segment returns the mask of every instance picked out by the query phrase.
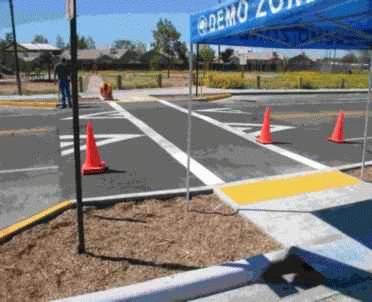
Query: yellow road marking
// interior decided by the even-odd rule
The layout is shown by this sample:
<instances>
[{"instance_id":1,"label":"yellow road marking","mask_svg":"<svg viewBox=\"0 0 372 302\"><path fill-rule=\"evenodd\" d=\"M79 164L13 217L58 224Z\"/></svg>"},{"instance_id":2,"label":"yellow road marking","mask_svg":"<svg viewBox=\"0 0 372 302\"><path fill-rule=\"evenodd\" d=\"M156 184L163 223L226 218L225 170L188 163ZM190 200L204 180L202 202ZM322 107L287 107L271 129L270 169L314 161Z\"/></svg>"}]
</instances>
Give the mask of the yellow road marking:
<instances>
[{"instance_id":1,"label":"yellow road marking","mask_svg":"<svg viewBox=\"0 0 372 302\"><path fill-rule=\"evenodd\" d=\"M284 114L274 114L276 113L271 114L272 118L281 119L300 118L304 118L325 117L337 117L340 111L328 111L326 112L309 113L305 112L288 112ZM365 115L365 111L343 111L345 114L345 116L363 116Z\"/></svg>"},{"instance_id":2,"label":"yellow road marking","mask_svg":"<svg viewBox=\"0 0 372 302\"><path fill-rule=\"evenodd\" d=\"M221 191L234 202L240 205L254 203L266 200L282 198L297 195L308 192L316 192L333 188L352 185L359 183L361 181L356 178L338 171L333 171L329 172L325 172L313 173L304 175L288 177L271 180L265 180L253 183L244 183L236 185L224 185L219 187L220 191Z\"/></svg>"},{"instance_id":3,"label":"yellow road marking","mask_svg":"<svg viewBox=\"0 0 372 302\"><path fill-rule=\"evenodd\" d=\"M57 100L36 101L29 101L19 100L15 101L11 100L4 100L0 101L0 106L6 106L25 107L42 107L55 108L56 106Z\"/></svg>"},{"instance_id":4,"label":"yellow road marking","mask_svg":"<svg viewBox=\"0 0 372 302\"><path fill-rule=\"evenodd\" d=\"M21 221L7 228L0 231L0 241L6 237L23 229L30 225L39 221L57 212L71 208L75 205L73 201L64 201L41 212L35 215Z\"/></svg>"},{"instance_id":5,"label":"yellow road marking","mask_svg":"<svg viewBox=\"0 0 372 302\"><path fill-rule=\"evenodd\" d=\"M11 129L1 130L0 128L0 136L11 135L24 135L38 133L45 133L50 131L50 129L46 128L32 128L28 129Z\"/></svg>"}]
</instances>

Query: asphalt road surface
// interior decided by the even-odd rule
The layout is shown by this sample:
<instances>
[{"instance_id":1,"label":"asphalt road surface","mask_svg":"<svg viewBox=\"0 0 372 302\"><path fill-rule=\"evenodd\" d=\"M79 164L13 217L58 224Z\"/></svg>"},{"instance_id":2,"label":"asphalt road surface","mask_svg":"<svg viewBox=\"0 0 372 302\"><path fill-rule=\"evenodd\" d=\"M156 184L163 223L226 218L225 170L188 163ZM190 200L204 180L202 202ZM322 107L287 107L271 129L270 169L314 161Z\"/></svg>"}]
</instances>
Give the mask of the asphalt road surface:
<instances>
[{"instance_id":1,"label":"asphalt road surface","mask_svg":"<svg viewBox=\"0 0 372 302\"><path fill-rule=\"evenodd\" d=\"M190 187L212 186L227 182L300 172L361 162L362 142L367 94L362 94L332 95L235 96L224 100L212 102L192 102L191 170ZM83 198L98 198L125 194L186 188L188 103L174 98L151 100L129 103L106 103L80 109L80 124L82 155L82 164L85 159L85 128L88 120L93 122L96 141L102 158L109 168L108 173L83 176ZM28 216L31 210L46 206L45 201L50 196L48 203L75 198L73 142L72 137L72 113L70 109L60 110L0 109L0 138L2 142L0 176L4 196L0 205L0 216L8 215L17 208L10 200L15 199L19 209L23 207L22 216ZM261 145L254 140L260 132L264 109L268 106L272 107L271 127L275 144ZM339 110L345 111L345 137L354 139L346 144L335 144L326 140L333 130ZM372 160L372 149L368 147L366 161ZM20 188L31 188L30 194L25 197ZM372 133L372 126L370 122L367 133ZM37 194L38 202L34 201Z\"/></svg>"}]
</instances>

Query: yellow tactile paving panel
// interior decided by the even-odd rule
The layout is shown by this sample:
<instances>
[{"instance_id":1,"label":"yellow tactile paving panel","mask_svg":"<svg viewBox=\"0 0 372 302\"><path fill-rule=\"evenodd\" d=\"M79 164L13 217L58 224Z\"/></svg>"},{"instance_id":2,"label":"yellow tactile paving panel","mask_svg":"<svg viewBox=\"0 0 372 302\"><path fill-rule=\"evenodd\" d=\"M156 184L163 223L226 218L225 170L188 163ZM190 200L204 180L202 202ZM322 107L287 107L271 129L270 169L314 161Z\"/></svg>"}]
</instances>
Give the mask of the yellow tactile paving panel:
<instances>
[{"instance_id":1,"label":"yellow tactile paving panel","mask_svg":"<svg viewBox=\"0 0 372 302\"><path fill-rule=\"evenodd\" d=\"M338 187L353 185L361 182L356 178L338 171L330 171L326 172L312 173L304 175L287 177L275 179L258 181L258 182L243 183L235 185L224 185L217 188L235 203L241 205L253 203L266 200L282 198L288 197L301 194L308 192L317 192Z\"/></svg>"},{"instance_id":2,"label":"yellow tactile paving panel","mask_svg":"<svg viewBox=\"0 0 372 302\"><path fill-rule=\"evenodd\" d=\"M158 100L154 97L150 96L132 96L124 99L119 99L118 102L138 102L151 101L155 101Z\"/></svg>"}]
</instances>

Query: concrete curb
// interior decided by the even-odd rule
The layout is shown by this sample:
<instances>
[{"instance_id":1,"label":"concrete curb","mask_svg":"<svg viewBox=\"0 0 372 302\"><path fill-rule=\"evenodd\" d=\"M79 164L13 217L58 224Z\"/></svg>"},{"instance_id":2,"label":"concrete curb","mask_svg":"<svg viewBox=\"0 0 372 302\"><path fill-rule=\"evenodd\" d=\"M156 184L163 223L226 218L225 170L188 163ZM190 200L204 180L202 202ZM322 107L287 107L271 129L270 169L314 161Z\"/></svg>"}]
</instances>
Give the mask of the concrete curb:
<instances>
[{"instance_id":1,"label":"concrete curb","mask_svg":"<svg viewBox=\"0 0 372 302\"><path fill-rule=\"evenodd\" d=\"M162 190L143 193L120 194L116 195L96 197L87 198L83 198L83 204L89 206L99 206L112 204L123 201L139 201L145 199L149 199L153 198L162 199L178 197L186 194L186 189L182 188L183 189ZM206 186L204 187L198 187L190 188L191 195L200 194L213 194L213 188Z\"/></svg>"},{"instance_id":2,"label":"concrete curb","mask_svg":"<svg viewBox=\"0 0 372 302\"><path fill-rule=\"evenodd\" d=\"M68 209L74 208L76 204L76 200L68 200L46 209L39 213L10 226L0 231L0 244L6 241L15 235L41 222L44 222L55 217ZM119 195L107 196L88 198L83 198L83 206L107 206L112 205L118 202L129 201L137 201L152 198L156 198L160 199L176 197L184 195L186 193L186 189L177 189L173 190L154 191L146 193L121 194ZM190 188L191 195L198 194L209 194L213 193L213 189L209 187L198 187L194 188Z\"/></svg>"},{"instance_id":3,"label":"concrete curb","mask_svg":"<svg viewBox=\"0 0 372 302\"><path fill-rule=\"evenodd\" d=\"M227 263L202 269L195 270L166 277L147 281L140 283L93 293L56 300L54 302L80 302L87 301L104 302L129 301L144 302L148 301L155 302L180 301L185 301L217 293L246 285L259 280L262 274L269 265L275 262L284 260L288 253L289 249L285 249L261 255L254 256L250 258Z\"/></svg>"},{"instance_id":4,"label":"concrete curb","mask_svg":"<svg viewBox=\"0 0 372 302\"><path fill-rule=\"evenodd\" d=\"M361 168L362 167L362 163L358 163L354 164L344 165L336 167L335 168L341 171L344 171L357 168ZM366 167L372 165L372 161L366 161L365 164Z\"/></svg>"},{"instance_id":5,"label":"concrete curb","mask_svg":"<svg viewBox=\"0 0 372 302\"><path fill-rule=\"evenodd\" d=\"M6 241L15 235L26 229L31 227L43 221L45 221L56 216L62 212L66 210L74 207L75 203L74 201L64 201L41 212L28 218L21 221L6 228L7 229L0 230L0 244Z\"/></svg>"},{"instance_id":6,"label":"concrete curb","mask_svg":"<svg viewBox=\"0 0 372 302\"><path fill-rule=\"evenodd\" d=\"M276 90L272 89L274 90L266 89L268 90L227 90L226 92L231 94L234 95L265 95L296 94L331 94L364 93L368 93L368 89L306 89Z\"/></svg>"},{"instance_id":7,"label":"concrete curb","mask_svg":"<svg viewBox=\"0 0 372 302\"><path fill-rule=\"evenodd\" d=\"M222 99L227 98L232 96L232 94L230 93L208 93L207 95L201 96L197 96L193 95L192 97L192 101L210 101ZM178 95L174 94L168 95L154 94L150 94L150 96L158 98L182 98L182 101L187 101L190 99L189 95L179 94Z\"/></svg>"}]
</instances>

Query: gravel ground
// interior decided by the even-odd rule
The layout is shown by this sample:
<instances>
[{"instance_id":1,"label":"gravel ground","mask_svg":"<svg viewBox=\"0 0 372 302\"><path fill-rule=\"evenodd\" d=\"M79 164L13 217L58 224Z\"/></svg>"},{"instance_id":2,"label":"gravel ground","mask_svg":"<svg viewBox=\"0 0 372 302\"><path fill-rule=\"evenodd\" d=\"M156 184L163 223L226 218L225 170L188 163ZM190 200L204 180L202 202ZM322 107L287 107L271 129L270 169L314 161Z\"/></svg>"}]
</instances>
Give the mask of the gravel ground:
<instances>
[{"instance_id":1,"label":"gravel ground","mask_svg":"<svg viewBox=\"0 0 372 302\"><path fill-rule=\"evenodd\" d=\"M78 255L76 241L76 217L75 210L68 210L51 221L38 225L15 236L11 240L0 245L0 301L44 301L113 288L225 262L243 258L280 249L280 245L256 228L253 224L236 214L228 206L216 207L221 204L217 197L213 195L194 196L189 210L182 197L166 200L147 200L143 202L123 202L107 208L86 208L84 212L86 250L85 254Z\"/></svg>"}]
</instances>

